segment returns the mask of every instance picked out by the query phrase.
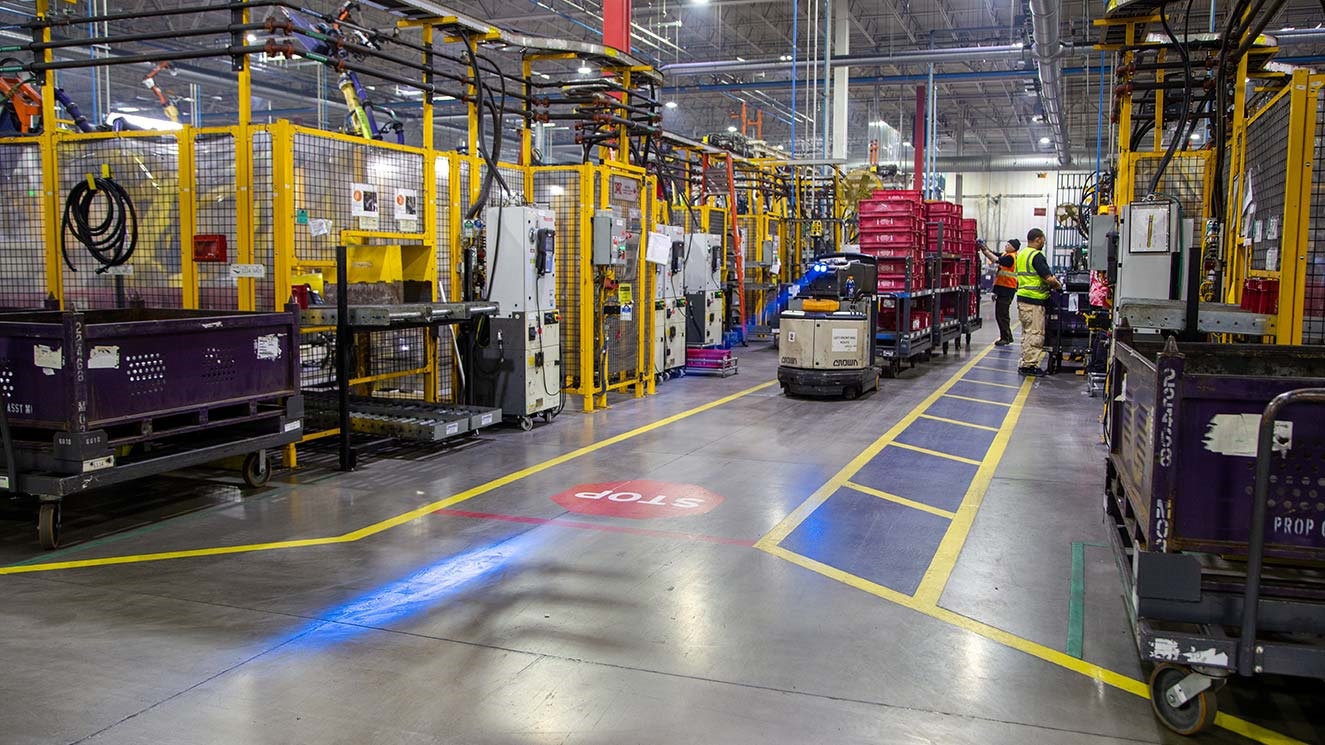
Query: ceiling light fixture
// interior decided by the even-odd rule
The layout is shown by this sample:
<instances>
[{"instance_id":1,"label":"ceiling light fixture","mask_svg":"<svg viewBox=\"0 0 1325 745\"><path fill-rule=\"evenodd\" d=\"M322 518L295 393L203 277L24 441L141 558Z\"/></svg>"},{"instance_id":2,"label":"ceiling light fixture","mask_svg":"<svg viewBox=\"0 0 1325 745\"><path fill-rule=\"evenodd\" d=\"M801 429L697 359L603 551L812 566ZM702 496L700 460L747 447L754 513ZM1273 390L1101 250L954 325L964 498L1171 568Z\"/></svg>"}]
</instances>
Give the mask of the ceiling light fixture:
<instances>
[{"instance_id":1,"label":"ceiling light fixture","mask_svg":"<svg viewBox=\"0 0 1325 745\"><path fill-rule=\"evenodd\" d=\"M1039 143L1043 145L1047 145L1051 142L1051 138L1044 136L1039 139Z\"/></svg>"},{"instance_id":2,"label":"ceiling light fixture","mask_svg":"<svg viewBox=\"0 0 1325 745\"><path fill-rule=\"evenodd\" d=\"M902 146L905 147L911 147L912 143L909 141L903 141Z\"/></svg>"},{"instance_id":3,"label":"ceiling light fixture","mask_svg":"<svg viewBox=\"0 0 1325 745\"><path fill-rule=\"evenodd\" d=\"M1190 135L1190 139L1194 141L1199 141L1203 139L1203 135L1198 132L1194 132Z\"/></svg>"},{"instance_id":4,"label":"ceiling light fixture","mask_svg":"<svg viewBox=\"0 0 1325 745\"><path fill-rule=\"evenodd\" d=\"M885 122L882 120L875 120L870 122L871 126L881 127L885 126Z\"/></svg>"},{"instance_id":5,"label":"ceiling light fixture","mask_svg":"<svg viewBox=\"0 0 1325 745\"><path fill-rule=\"evenodd\" d=\"M710 0L691 0L691 4L696 5L707 5Z\"/></svg>"},{"instance_id":6,"label":"ceiling light fixture","mask_svg":"<svg viewBox=\"0 0 1325 745\"><path fill-rule=\"evenodd\" d=\"M586 62L582 62L580 66L577 71L580 75L588 75L592 73L592 70Z\"/></svg>"},{"instance_id":7,"label":"ceiling light fixture","mask_svg":"<svg viewBox=\"0 0 1325 745\"><path fill-rule=\"evenodd\" d=\"M734 126L728 126L727 131L730 133L735 133L738 129Z\"/></svg>"},{"instance_id":8,"label":"ceiling light fixture","mask_svg":"<svg viewBox=\"0 0 1325 745\"><path fill-rule=\"evenodd\" d=\"M665 107L669 109L676 109L679 105L674 101L669 101L665 103Z\"/></svg>"}]
</instances>

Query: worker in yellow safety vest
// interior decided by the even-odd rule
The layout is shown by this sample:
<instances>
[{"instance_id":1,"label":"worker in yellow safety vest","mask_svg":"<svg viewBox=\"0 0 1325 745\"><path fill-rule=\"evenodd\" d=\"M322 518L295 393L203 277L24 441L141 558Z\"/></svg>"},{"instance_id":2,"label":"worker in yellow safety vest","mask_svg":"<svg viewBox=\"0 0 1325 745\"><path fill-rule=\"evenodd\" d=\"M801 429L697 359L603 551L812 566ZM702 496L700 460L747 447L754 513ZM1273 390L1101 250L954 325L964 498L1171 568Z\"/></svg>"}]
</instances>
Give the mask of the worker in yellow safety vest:
<instances>
[{"instance_id":1,"label":"worker in yellow safety vest","mask_svg":"<svg viewBox=\"0 0 1325 745\"><path fill-rule=\"evenodd\" d=\"M1024 376L1044 376L1039 366L1043 351L1047 310L1051 290L1062 290L1062 285L1052 272L1043 251L1046 236L1041 229L1035 228L1028 231L1026 248L1017 252L1015 263L1019 317L1022 327L1022 348L1018 373Z\"/></svg>"},{"instance_id":2,"label":"worker in yellow safety vest","mask_svg":"<svg viewBox=\"0 0 1325 745\"><path fill-rule=\"evenodd\" d=\"M1015 259L1021 244L1020 239L1012 238L1004 244L1002 254L996 254L980 242L979 247L986 257L996 268L996 274L993 283L993 293L995 300L995 317L1000 333L996 346L1007 346L1014 341L1011 330L1010 309L1017 292L1017 282L1015 264Z\"/></svg>"}]
</instances>

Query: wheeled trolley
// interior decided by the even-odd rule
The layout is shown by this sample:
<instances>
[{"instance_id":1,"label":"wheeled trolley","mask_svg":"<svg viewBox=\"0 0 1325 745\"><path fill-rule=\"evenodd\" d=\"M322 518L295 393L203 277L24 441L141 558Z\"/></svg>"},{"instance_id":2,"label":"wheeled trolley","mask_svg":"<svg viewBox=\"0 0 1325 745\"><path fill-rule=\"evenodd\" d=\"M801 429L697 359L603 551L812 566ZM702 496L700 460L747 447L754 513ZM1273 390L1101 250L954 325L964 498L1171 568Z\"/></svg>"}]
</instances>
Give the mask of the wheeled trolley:
<instances>
[{"instance_id":1,"label":"wheeled trolley","mask_svg":"<svg viewBox=\"0 0 1325 745\"><path fill-rule=\"evenodd\" d=\"M0 432L4 461L1 485L7 491L33 495L39 500L39 539L47 549L58 545L61 499L90 489L240 455L246 456L243 478L255 487L269 478L266 451L301 439L303 407L299 393L298 320L294 313L266 313L133 309L108 311L11 313L0 317L0 387L4 401Z\"/></svg>"},{"instance_id":2,"label":"wheeled trolley","mask_svg":"<svg viewBox=\"0 0 1325 745\"><path fill-rule=\"evenodd\" d=\"M1133 342L1127 329L1119 329L1109 381L1111 391L1106 430L1109 445L1105 513L1141 658L1157 663L1150 680L1153 709L1164 725L1186 736L1207 728L1215 719L1215 691L1234 675L1249 676L1266 673L1325 678L1325 578L1319 570L1325 556L1325 406L1325 349L1310 347L1154 343Z\"/></svg>"},{"instance_id":3,"label":"wheeled trolley","mask_svg":"<svg viewBox=\"0 0 1325 745\"><path fill-rule=\"evenodd\" d=\"M875 365L877 316L876 301L877 269L874 257L849 253L839 253L820 257L811 271L804 291L790 301L790 307L780 315L778 380L787 395L836 396L852 399L878 388L879 370Z\"/></svg>"}]
</instances>

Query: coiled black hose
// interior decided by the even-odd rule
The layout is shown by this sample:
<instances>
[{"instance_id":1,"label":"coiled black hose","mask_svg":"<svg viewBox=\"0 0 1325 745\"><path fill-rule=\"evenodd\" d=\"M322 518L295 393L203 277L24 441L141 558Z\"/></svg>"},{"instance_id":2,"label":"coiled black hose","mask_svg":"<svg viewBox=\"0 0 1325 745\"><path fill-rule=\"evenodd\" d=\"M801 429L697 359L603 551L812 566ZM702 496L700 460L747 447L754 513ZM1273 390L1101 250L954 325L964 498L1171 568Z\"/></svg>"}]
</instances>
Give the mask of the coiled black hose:
<instances>
[{"instance_id":1,"label":"coiled black hose","mask_svg":"<svg viewBox=\"0 0 1325 745\"><path fill-rule=\"evenodd\" d=\"M110 177L90 177L72 188L66 199L62 225L62 252L65 263L71 271L77 271L70 257L68 239L69 234L101 265L95 272L99 274L127 263L133 255L138 239L137 215L131 198L127 191ZM103 205L104 215L99 223L93 224L93 208L99 202Z\"/></svg>"}]
</instances>

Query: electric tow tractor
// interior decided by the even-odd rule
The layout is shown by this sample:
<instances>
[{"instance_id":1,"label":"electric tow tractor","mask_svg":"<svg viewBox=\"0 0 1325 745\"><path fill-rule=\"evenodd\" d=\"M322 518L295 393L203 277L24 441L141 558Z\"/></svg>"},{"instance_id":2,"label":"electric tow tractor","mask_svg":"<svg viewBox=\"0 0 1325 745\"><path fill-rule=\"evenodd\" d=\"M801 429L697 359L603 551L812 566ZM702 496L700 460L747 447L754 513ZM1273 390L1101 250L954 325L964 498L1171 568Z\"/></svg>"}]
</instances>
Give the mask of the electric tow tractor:
<instances>
[{"instance_id":1,"label":"electric tow tractor","mask_svg":"<svg viewBox=\"0 0 1325 745\"><path fill-rule=\"evenodd\" d=\"M853 399L868 391L877 390L880 370L875 364L875 329L877 321L877 265L874 257L852 253L833 253L817 258L797 295L789 301L788 309L780 314L778 381L787 395L836 396Z\"/></svg>"}]
</instances>

